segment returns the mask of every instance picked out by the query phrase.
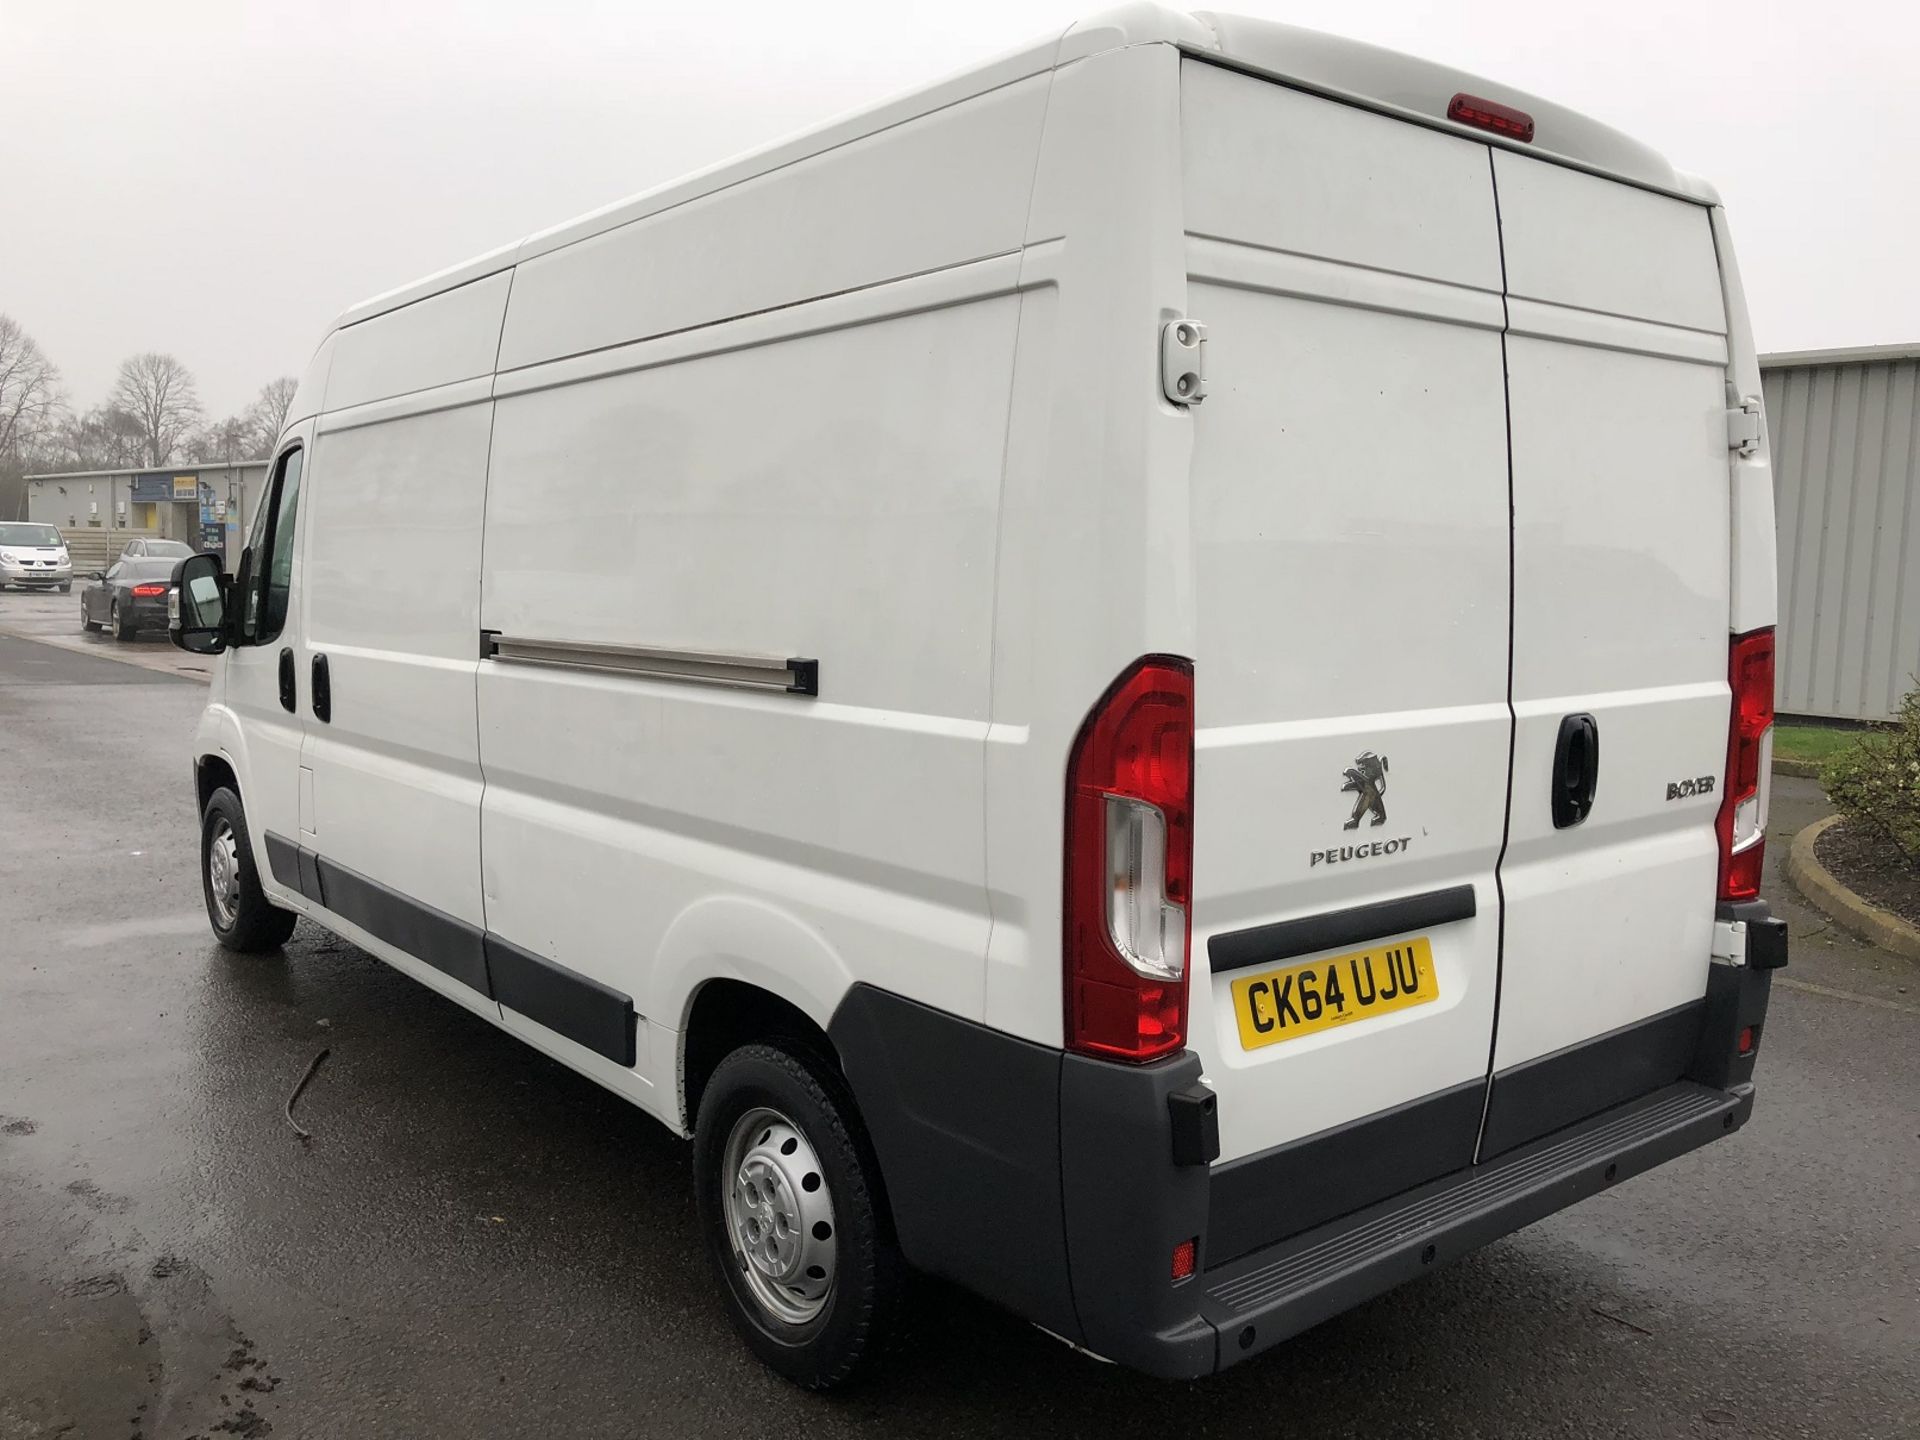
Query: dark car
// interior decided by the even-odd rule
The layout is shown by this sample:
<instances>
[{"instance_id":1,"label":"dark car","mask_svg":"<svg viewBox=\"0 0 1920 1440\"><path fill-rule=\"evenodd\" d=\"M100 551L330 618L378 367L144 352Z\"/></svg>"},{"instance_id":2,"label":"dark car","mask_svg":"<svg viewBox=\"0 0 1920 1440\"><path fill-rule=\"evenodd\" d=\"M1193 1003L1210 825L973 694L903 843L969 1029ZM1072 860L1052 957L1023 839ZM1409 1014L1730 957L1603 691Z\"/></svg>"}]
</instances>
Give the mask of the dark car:
<instances>
[{"instance_id":1,"label":"dark car","mask_svg":"<svg viewBox=\"0 0 1920 1440\"><path fill-rule=\"evenodd\" d=\"M108 627L118 640L132 640L140 630L165 631L168 627L168 595L176 558L122 559L102 574L94 571L81 595L82 628L92 633Z\"/></svg>"}]
</instances>

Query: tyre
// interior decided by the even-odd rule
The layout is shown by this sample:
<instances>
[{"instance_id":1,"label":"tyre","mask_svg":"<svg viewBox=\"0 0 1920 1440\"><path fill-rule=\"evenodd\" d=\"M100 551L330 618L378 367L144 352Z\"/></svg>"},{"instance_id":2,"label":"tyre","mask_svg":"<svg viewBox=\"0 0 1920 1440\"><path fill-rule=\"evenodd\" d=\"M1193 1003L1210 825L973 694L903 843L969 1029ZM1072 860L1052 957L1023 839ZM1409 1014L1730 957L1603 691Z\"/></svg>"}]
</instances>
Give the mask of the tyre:
<instances>
[{"instance_id":1,"label":"tyre","mask_svg":"<svg viewBox=\"0 0 1920 1440\"><path fill-rule=\"evenodd\" d=\"M71 592L71 582L61 582L58 588L60 593L67 594Z\"/></svg>"},{"instance_id":2,"label":"tyre","mask_svg":"<svg viewBox=\"0 0 1920 1440\"><path fill-rule=\"evenodd\" d=\"M215 789L202 814L201 859L204 898L210 923L221 946L238 953L257 954L281 947L292 934L298 916L273 905L262 891L254 865L240 798L230 788Z\"/></svg>"},{"instance_id":3,"label":"tyre","mask_svg":"<svg viewBox=\"0 0 1920 1440\"><path fill-rule=\"evenodd\" d=\"M824 1391L848 1382L891 1328L904 1287L904 1263L898 1253L873 1151L844 1082L830 1062L767 1043L737 1048L718 1065L706 1087L696 1116L694 1170L698 1220L735 1328L758 1357L785 1378L809 1390Z\"/></svg>"},{"instance_id":4,"label":"tyre","mask_svg":"<svg viewBox=\"0 0 1920 1440\"><path fill-rule=\"evenodd\" d=\"M97 633L102 629L101 625L90 618L83 597L81 612L83 631L90 633Z\"/></svg>"},{"instance_id":5,"label":"tyre","mask_svg":"<svg viewBox=\"0 0 1920 1440\"><path fill-rule=\"evenodd\" d=\"M135 630L131 623L123 619L119 602L115 599L110 606L110 628L116 640L124 642L131 641L135 638Z\"/></svg>"}]
</instances>

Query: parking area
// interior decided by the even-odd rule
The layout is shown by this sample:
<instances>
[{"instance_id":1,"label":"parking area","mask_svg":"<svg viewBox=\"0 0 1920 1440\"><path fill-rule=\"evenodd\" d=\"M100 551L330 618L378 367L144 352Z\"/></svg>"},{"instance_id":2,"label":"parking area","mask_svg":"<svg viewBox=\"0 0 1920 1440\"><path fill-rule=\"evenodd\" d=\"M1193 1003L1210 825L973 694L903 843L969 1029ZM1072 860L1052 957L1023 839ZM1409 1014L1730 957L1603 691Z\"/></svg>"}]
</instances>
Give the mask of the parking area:
<instances>
[{"instance_id":1,"label":"parking area","mask_svg":"<svg viewBox=\"0 0 1920 1440\"><path fill-rule=\"evenodd\" d=\"M1210 1382L1168 1386L1105 1366L942 1284L923 1283L891 1357L868 1385L833 1401L796 1393L755 1363L728 1331L696 1239L685 1146L635 1110L339 941L303 924L283 956L242 960L212 943L201 908L186 740L204 699L197 661L150 639L127 646L79 632L75 596L0 595L0 1438L16 1437L840 1435L1783 1436L1913 1437L1920 1421L1920 973L1839 933L1770 886L1794 928L1794 965L1775 994L1753 1123L1742 1133L1543 1223ZM1773 861L1823 803L1809 781L1776 786ZM299 1105L313 1141L302 1144L282 1109L320 1050L331 1052ZM176 736L179 764L151 761Z\"/></svg>"},{"instance_id":2,"label":"parking area","mask_svg":"<svg viewBox=\"0 0 1920 1440\"><path fill-rule=\"evenodd\" d=\"M80 615L81 596L89 581L77 575L71 593L63 594L55 590L0 590L0 634L13 635L79 653L111 652L110 658L166 674L205 681L211 674L211 659L180 652L170 644L164 634L143 632L123 641L106 632L88 633L82 627Z\"/></svg>"}]
</instances>

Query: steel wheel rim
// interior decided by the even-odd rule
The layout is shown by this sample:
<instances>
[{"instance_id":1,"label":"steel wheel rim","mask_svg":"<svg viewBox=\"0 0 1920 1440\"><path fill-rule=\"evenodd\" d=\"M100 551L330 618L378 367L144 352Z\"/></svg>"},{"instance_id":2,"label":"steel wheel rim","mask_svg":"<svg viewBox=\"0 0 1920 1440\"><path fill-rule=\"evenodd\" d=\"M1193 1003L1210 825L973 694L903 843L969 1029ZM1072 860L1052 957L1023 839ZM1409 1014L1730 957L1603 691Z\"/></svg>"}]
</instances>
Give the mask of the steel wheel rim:
<instances>
[{"instance_id":1,"label":"steel wheel rim","mask_svg":"<svg viewBox=\"0 0 1920 1440\"><path fill-rule=\"evenodd\" d=\"M837 1231L824 1169L804 1132L779 1111L755 1106L734 1122L722 1156L723 1218L733 1258L752 1295L769 1316L787 1325L804 1325L821 1315L832 1295L837 1259Z\"/></svg>"},{"instance_id":2,"label":"steel wheel rim","mask_svg":"<svg viewBox=\"0 0 1920 1440\"><path fill-rule=\"evenodd\" d=\"M237 915L240 896L240 873L237 838L231 825L223 816L215 820L208 842L207 859L208 891L221 929L231 928Z\"/></svg>"}]
</instances>

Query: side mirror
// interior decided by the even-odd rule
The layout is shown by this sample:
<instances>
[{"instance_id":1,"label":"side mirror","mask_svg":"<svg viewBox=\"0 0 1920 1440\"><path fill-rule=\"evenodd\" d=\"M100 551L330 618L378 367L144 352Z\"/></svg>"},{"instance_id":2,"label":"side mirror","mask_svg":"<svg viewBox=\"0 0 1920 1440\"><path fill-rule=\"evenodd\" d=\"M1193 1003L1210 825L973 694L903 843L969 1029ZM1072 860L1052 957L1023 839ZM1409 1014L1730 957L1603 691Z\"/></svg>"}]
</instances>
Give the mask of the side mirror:
<instances>
[{"instance_id":1,"label":"side mirror","mask_svg":"<svg viewBox=\"0 0 1920 1440\"><path fill-rule=\"evenodd\" d=\"M87 578L93 580L104 580L106 572L99 570L88 571Z\"/></svg>"},{"instance_id":2,"label":"side mirror","mask_svg":"<svg viewBox=\"0 0 1920 1440\"><path fill-rule=\"evenodd\" d=\"M225 573L220 555L203 552L181 560L174 567L169 598L169 638L176 647L196 654L217 654L229 647L226 617L229 578Z\"/></svg>"}]
</instances>

